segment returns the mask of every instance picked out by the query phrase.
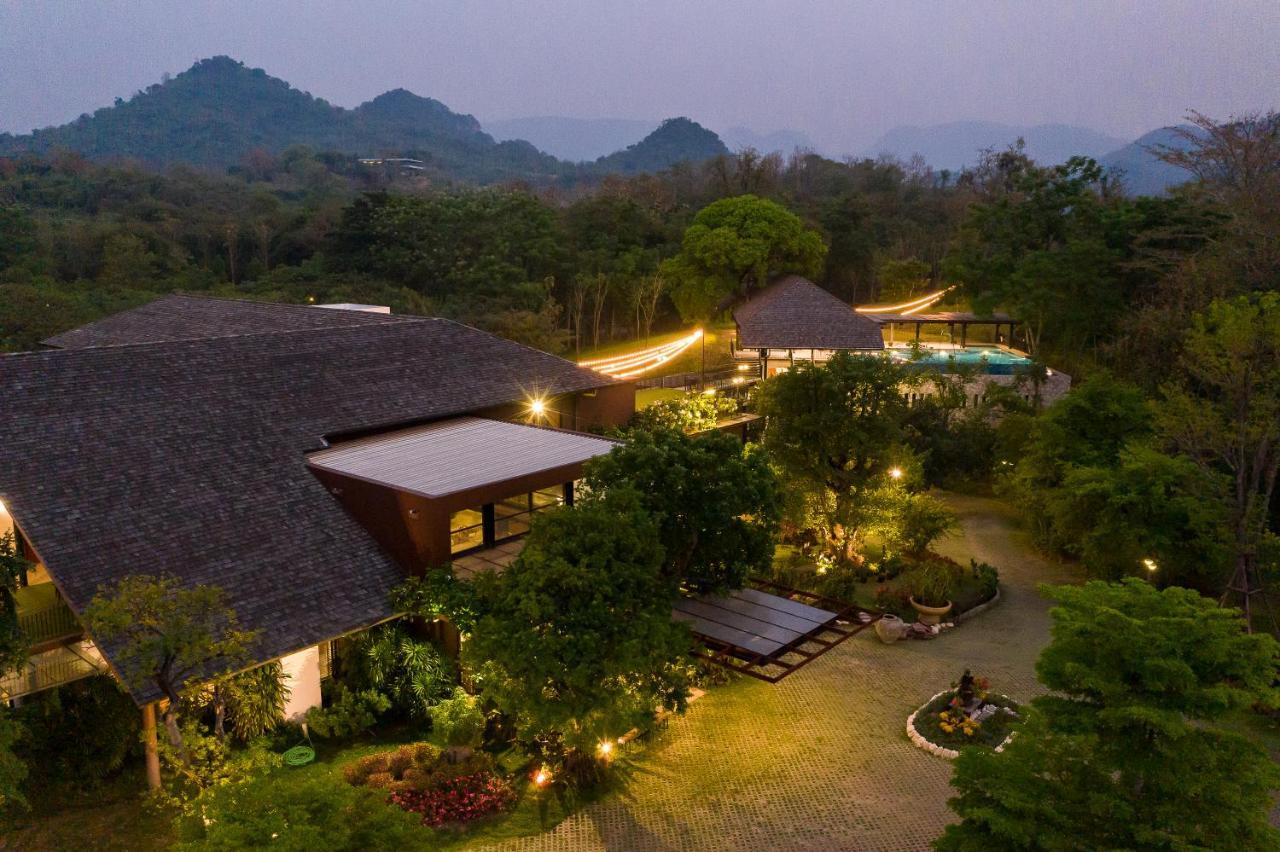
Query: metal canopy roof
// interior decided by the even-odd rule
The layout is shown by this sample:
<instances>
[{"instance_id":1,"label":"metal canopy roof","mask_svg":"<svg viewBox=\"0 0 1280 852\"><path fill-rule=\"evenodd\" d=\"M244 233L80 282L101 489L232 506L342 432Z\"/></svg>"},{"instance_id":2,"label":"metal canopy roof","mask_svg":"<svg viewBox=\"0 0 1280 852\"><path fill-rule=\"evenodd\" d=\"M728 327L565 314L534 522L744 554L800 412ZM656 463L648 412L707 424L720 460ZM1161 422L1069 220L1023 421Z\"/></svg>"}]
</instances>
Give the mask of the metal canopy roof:
<instances>
[{"instance_id":1,"label":"metal canopy roof","mask_svg":"<svg viewBox=\"0 0 1280 852\"><path fill-rule=\"evenodd\" d=\"M673 608L673 618L689 624L694 636L709 649L704 657L725 666L769 682L776 682L852 636L874 622L876 615L826 598L760 581L762 586L787 595L774 594L753 588L737 590L725 595L680 599ZM798 596L830 608L826 609L798 601Z\"/></svg>"},{"instance_id":2,"label":"metal canopy roof","mask_svg":"<svg viewBox=\"0 0 1280 852\"><path fill-rule=\"evenodd\" d=\"M311 466L431 498L435 498L568 465L578 464L609 452L618 445L610 440L579 433L477 417L460 417L337 444L307 457Z\"/></svg>"}]
</instances>

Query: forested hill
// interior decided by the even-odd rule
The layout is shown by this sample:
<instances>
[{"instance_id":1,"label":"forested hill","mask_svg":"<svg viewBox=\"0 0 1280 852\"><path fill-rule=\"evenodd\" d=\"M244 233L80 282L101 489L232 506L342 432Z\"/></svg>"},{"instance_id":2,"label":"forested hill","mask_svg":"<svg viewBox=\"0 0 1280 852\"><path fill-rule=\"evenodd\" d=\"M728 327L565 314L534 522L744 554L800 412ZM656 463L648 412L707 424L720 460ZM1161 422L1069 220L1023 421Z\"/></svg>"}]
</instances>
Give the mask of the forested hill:
<instances>
[{"instance_id":1,"label":"forested hill","mask_svg":"<svg viewBox=\"0 0 1280 852\"><path fill-rule=\"evenodd\" d=\"M698 162L729 153L728 149L716 134L687 118L681 117L666 120L655 130L639 142L623 150L598 159L592 167L597 171L606 172L635 173L657 171L681 161Z\"/></svg>"},{"instance_id":2,"label":"forested hill","mask_svg":"<svg viewBox=\"0 0 1280 852\"><path fill-rule=\"evenodd\" d=\"M359 157L408 156L423 160L429 176L483 183L512 179L544 182L613 170L630 172L659 170L683 159L701 159L726 151L718 137L686 119L669 122L641 143L584 169L557 159L520 140L495 142L472 116L455 113L442 103L397 88L351 110L338 107L229 57L221 56L199 61L188 70L68 124L39 130L27 135L0 134L0 157L67 149L96 160L131 159L158 166L182 163L220 170L241 164L253 152L279 153L294 145Z\"/></svg>"}]
</instances>

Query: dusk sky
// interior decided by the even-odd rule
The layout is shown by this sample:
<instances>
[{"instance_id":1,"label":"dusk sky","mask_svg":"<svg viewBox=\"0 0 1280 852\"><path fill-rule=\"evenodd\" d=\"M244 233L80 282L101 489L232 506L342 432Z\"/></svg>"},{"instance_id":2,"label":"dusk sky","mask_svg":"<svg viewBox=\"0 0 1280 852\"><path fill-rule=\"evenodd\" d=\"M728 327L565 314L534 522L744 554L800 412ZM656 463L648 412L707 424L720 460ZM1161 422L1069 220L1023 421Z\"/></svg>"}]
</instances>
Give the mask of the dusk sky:
<instances>
[{"instance_id":1,"label":"dusk sky","mask_svg":"<svg viewBox=\"0 0 1280 852\"><path fill-rule=\"evenodd\" d=\"M704 0L625 2L463 2L320 2L305 0L242 2L0 0L0 131L29 132L33 127L64 123L212 55L227 54L341 106L354 106L390 88L405 87L484 120L535 115L653 119L682 114L715 128L745 125L759 131L800 129L831 153L859 152L894 125L986 120L1017 124L1066 122L1129 138L1180 119L1190 108L1215 116L1280 107L1280 1L1230 0L1223 2L899 2Z\"/></svg>"}]
</instances>

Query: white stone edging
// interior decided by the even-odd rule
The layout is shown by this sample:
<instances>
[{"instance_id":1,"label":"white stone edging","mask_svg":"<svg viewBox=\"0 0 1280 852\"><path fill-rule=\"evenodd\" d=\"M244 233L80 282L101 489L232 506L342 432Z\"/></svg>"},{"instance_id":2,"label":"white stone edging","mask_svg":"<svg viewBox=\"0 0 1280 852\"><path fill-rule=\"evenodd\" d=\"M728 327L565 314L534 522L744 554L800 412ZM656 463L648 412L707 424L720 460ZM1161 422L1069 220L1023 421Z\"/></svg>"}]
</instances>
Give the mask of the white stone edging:
<instances>
[{"instance_id":1,"label":"white stone edging","mask_svg":"<svg viewBox=\"0 0 1280 852\"><path fill-rule=\"evenodd\" d=\"M954 689L947 689L936 694L927 700L908 717L906 724L906 731L909 738L914 745L936 756L949 760L953 760L959 756L959 751L934 744L917 731L914 722L918 713L938 698L950 692L954 692ZM1011 740L1016 732L1012 732L995 748L995 752L1002 752ZM997 696L1011 701L1006 695L996 694Z\"/></svg>"}]
</instances>

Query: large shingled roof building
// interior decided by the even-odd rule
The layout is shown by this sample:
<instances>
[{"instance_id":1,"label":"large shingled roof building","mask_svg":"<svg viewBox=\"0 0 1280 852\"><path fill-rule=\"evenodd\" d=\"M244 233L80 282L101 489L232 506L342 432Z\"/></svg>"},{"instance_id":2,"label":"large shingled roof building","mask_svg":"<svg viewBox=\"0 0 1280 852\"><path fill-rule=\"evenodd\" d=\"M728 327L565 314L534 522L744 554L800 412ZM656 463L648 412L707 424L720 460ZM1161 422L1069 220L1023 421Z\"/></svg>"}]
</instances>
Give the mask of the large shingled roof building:
<instances>
[{"instance_id":1,"label":"large shingled roof building","mask_svg":"<svg viewBox=\"0 0 1280 852\"><path fill-rule=\"evenodd\" d=\"M18 600L45 613L29 666L0 680L4 698L56 685L69 677L112 667L113 648L95 646L76 619L100 589L131 575L174 575L183 585L220 585L244 626L257 630L256 660L283 659L293 681L292 713L317 703L329 640L393 617L387 594L407 575L520 534L534 512L569 501L583 462L612 448L610 442L581 435L579 429L624 423L634 409L634 386L449 320L172 295L47 340L49 350L0 356L0 535L12 527L25 554L35 563ZM406 433L445 447L432 457L442 464L411 482L396 455L407 448ZM488 459L483 467L446 469L450 456ZM143 706L160 695L145 685L132 693Z\"/></svg>"}]
</instances>

